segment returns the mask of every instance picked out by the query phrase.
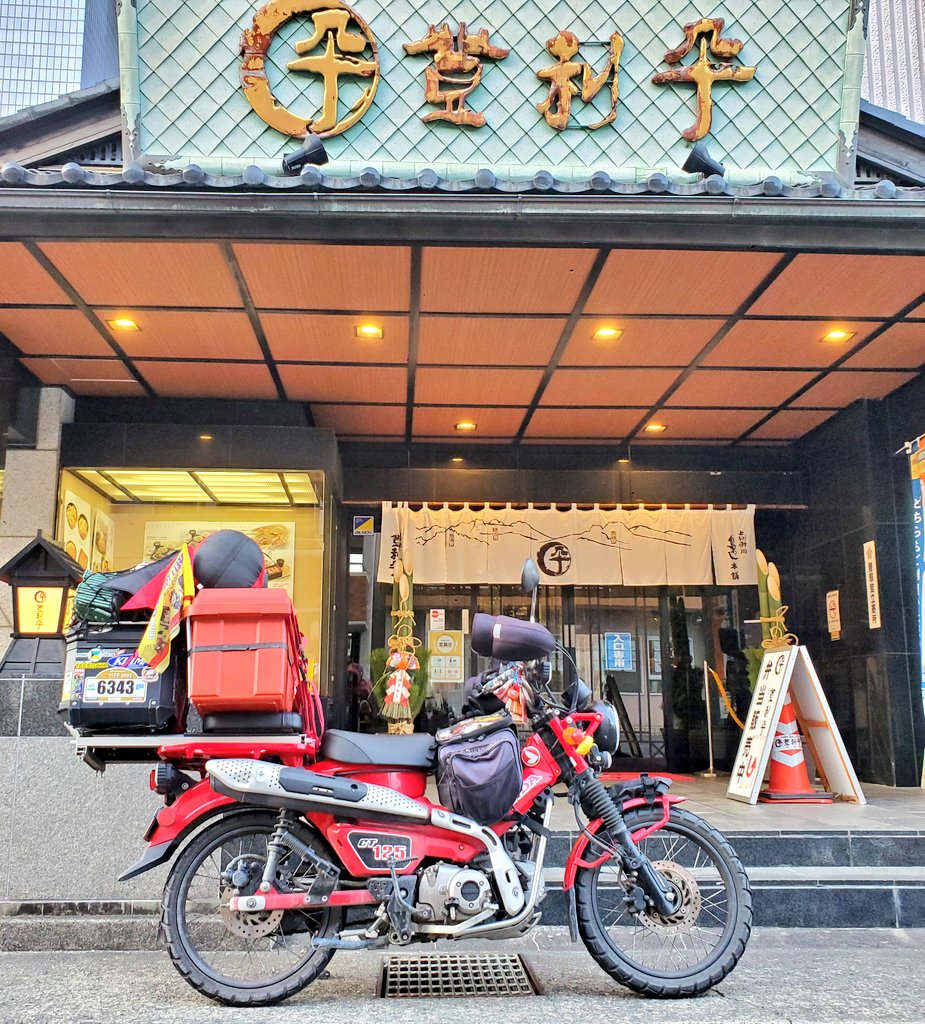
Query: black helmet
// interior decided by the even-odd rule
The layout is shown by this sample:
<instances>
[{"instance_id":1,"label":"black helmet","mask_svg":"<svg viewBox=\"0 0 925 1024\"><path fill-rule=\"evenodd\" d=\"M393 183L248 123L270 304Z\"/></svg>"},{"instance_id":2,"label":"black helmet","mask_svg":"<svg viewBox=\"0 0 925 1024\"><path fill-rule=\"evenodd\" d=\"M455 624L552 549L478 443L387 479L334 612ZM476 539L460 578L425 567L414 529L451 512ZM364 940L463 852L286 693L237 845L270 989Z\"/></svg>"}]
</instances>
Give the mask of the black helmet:
<instances>
[{"instance_id":1,"label":"black helmet","mask_svg":"<svg viewBox=\"0 0 925 1024\"><path fill-rule=\"evenodd\" d=\"M589 706L588 711L600 714L602 719L600 724L593 734L593 738L600 751L614 755L617 751L620 739L620 729L617 714L613 705L605 701L597 701Z\"/></svg>"}]
</instances>

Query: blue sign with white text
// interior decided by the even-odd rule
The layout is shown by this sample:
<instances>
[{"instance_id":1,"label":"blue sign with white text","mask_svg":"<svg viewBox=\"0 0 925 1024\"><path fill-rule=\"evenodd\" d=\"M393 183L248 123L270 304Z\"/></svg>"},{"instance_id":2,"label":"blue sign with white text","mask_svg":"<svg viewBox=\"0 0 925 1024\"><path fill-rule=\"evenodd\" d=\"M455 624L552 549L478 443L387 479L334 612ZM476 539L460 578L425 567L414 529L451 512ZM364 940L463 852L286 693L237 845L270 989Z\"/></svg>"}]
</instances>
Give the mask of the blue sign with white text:
<instances>
[{"instance_id":1,"label":"blue sign with white text","mask_svg":"<svg viewBox=\"0 0 925 1024\"><path fill-rule=\"evenodd\" d=\"M604 648L603 665L604 671L635 671L635 648L633 635L628 632L606 632L604 636Z\"/></svg>"}]
</instances>

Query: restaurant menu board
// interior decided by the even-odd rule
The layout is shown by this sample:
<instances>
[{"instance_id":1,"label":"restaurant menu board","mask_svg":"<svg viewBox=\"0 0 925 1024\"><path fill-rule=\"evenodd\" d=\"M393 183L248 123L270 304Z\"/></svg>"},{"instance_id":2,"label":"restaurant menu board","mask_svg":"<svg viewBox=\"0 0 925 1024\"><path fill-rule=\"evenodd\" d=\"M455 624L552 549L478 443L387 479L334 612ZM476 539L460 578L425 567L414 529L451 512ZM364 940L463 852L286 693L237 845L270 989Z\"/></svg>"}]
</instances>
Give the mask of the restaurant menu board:
<instances>
[{"instance_id":1,"label":"restaurant menu board","mask_svg":"<svg viewBox=\"0 0 925 1024\"><path fill-rule=\"evenodd\" d=\"M295 542L295 524L274 522L265 523L203 522L196 523L188 522L145 522L143 561L159 559L169 552L177 550L183 543L198 544L211 534L220 530L237 530L252 538L262 550L265 559L268 586L285 589L292 598Z\"/></svg>"},{"instance_id":2,"label":"restaurant menu board","mask_svg":"<svg viewBox=\"0 0 925 1024\"><path fill-rule=\"evenodd\" d=\"M65 491L62 513L62 524L59 538L65 552L85 570L90 566L91 556L91 523L92 511L89 503L70 491Z\"/></svg>"},{"instance_id":3,"label":"restaurant menu board","mask_svg":"<svg viewBox=\"0 0 925 1024\"><path fill-rule=\"evenodd\" d=\"M101 511L96 511L94 519L92 533L92 542L90 562L91 571L109 572L113 570L114 556L114 522L110 517Z\"/></svg>"}]
</instances>

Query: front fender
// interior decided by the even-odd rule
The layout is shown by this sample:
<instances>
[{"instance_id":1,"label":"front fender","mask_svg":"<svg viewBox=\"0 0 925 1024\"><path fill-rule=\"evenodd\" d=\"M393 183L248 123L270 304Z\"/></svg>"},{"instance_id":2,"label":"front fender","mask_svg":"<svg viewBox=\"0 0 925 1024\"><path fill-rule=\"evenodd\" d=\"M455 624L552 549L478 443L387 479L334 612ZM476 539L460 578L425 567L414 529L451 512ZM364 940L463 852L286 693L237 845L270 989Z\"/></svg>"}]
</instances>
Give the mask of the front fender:
<instances>
[{"instance_id":1,"label":"front fender","mask_svg":"<svg viewBox=\"0 0 925 1024\"><path fill-rule=\"evenodd\" d=\"M168 860L191 831L237 801L213 791L208 779L204 779L185 792L171 804L160 809L145 834L148 845L142 857L119 876L119 881L126 881Z\"/></svg>"},{"instance_id":2,"label":"front fender","mask_svg":"<svg viewBox=\"0 0 925 1024\"><path fill-rule=\"evenodd\" d=\"M589 844L589 838L582 833L577 840L571 851L566 864L563 880L563 890L568 891L573 887L578 869L595 867L609 859L609 854L603 854L591 862L583 861L583 855ZM636 842L660 828L667 822L671 805L685 802L686 796L664 794L659 798L663 809L663 818L653 826L632 833L632 838ZM625 801L623 811L628 811L638 807L651 806L643 796ZM601 819L596 819L589 823L587 831L594 835L601 825Z\"/></svg>"}]
</instances>

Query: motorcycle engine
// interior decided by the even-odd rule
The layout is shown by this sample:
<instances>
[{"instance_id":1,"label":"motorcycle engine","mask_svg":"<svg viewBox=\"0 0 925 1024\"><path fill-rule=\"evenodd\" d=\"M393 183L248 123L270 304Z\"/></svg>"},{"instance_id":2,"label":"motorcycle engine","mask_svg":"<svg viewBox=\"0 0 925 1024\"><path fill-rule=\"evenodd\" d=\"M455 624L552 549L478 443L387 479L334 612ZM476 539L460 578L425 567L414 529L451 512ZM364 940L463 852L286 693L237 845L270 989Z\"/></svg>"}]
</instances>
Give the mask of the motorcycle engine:
<instances>
[{"instance_id":1,"label":"motorcycle engine","mask_svg":"<svg viewBox=\"0 0 925 1024\"><path fill-rule=\"evenodd\" d=\"M460 917L467 917L480 913L493 900L489 880L483 872L470 868L462 868L452 864L443 863L434 865L421 872L415 918L427 921L452 921Z\"/></svg>"}]
</instances>

